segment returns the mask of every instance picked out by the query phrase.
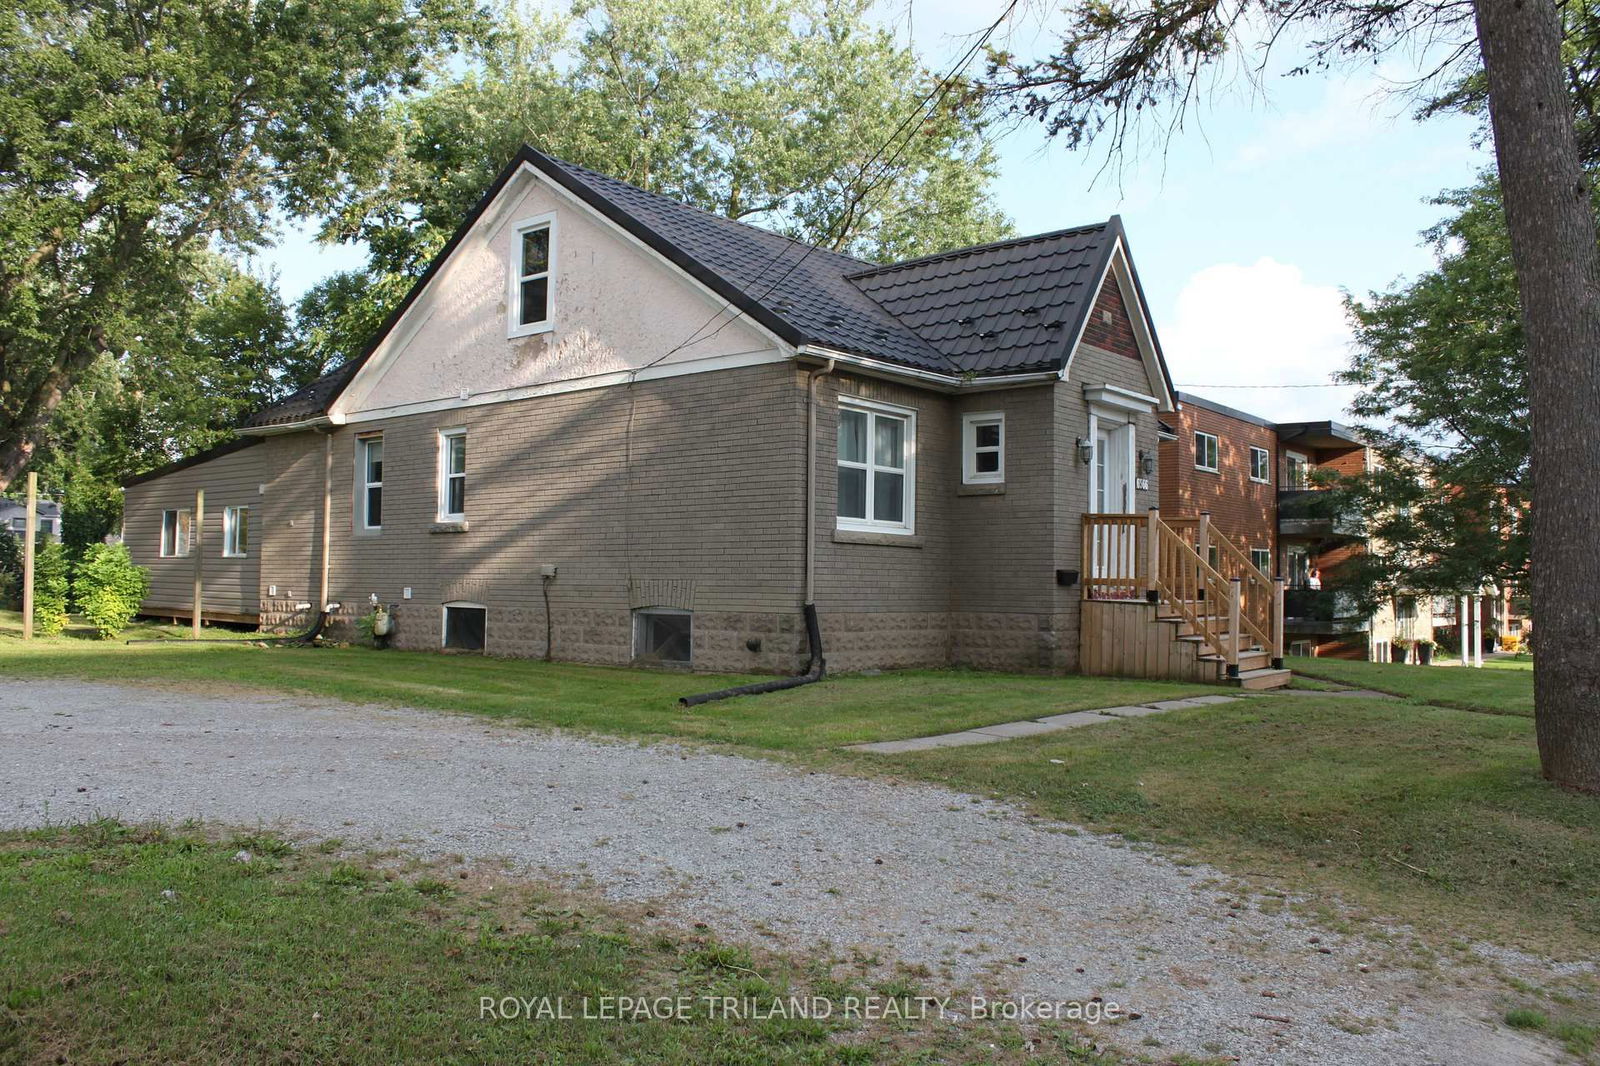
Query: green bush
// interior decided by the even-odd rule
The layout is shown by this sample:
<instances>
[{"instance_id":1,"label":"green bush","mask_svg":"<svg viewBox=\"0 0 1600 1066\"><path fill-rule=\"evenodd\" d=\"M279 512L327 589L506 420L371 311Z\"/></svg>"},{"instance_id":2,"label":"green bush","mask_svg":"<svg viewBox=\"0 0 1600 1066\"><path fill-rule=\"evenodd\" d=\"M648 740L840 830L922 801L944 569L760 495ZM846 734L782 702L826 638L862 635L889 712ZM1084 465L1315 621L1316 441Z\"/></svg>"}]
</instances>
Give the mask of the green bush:
<instances>
[{"instance_id":1,"label":"green bush","mask_svg":"<svg viewBox=\"0 0 1600 1066\"><path fill-rule=\"evenodd\" d=\"M34 624L36 631L45 635L59 634L66 627L69 589L69 565L66 551L60 543L46 539L38 543L35 554L33 603L34 609Z\"/></svg>"},{"instance_id":2,"label":"green bush","mask_svg":"<svg viewBox=\"0 0 1600 1066\"><path fill-rule=\"evenodd\" d=\"M0 610L20 610L22 572L23 568L23 545L21 539L9 530L0 529Z\"/></svg>"},{"instance_id":3,"label":"green bush","mask_svg":"<svg viewBox=\"0 0 1600 1066\"><path fill-rule=\"evenodd\" d=\"M129 625L149 591L148 571L133 563L125 545L100 544L90 545L76 569L72 591L77 608L103 639L113 638Z\"/></svg>"}]
</instances>

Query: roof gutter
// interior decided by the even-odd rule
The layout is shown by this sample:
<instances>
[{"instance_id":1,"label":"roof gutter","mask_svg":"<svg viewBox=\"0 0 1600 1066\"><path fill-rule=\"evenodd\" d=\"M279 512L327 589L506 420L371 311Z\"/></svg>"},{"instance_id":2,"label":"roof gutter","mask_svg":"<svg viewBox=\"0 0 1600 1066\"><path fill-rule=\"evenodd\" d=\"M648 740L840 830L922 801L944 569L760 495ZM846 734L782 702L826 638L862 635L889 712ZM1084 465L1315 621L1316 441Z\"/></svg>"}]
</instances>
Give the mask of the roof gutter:
<instances>
[{"instance_id":1,"label":"roof gutter","mask_svg":"<svg viewBox=\"0 0 1600 1066\"><path fill-rule=\"evenodd\" d=\"M814 344L804 344L796 348L796 355L802 358L832 363L852 368L865 375L912 383L931 390L945 392L988 391L1052 383L1059 381L1059 373L1055 370L1004 375L979 375L949 374L911 368Z\"/></svg>"},{"instance_id":2,"label":"roof gutter","mask_svg":"<svg viewBox=\"0 0 1600 1066\"><path fill-rule=\"evenodd\" d=\"M312 418L281 424L238 428L235 432L242 436L266 437L314 429L319 429L333 425L333 420L325 414Z\"/></svg>"}]
</instances>

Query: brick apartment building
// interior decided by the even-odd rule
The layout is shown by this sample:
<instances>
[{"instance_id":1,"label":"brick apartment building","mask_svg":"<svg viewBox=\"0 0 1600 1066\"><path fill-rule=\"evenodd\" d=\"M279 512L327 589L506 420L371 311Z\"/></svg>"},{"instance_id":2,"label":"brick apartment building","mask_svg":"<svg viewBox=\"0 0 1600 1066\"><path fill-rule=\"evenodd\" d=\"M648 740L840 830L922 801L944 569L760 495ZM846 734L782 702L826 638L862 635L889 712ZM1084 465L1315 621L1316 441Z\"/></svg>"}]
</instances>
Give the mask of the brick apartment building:
<instances>
[{"instance_id":1,"label":"brick apartment building","mask_svg":"<svg viewBox=\"0 0 1600 1066\"><path fill-rule=\"evenodd\" d=\"M1327 657L1388 660L1395 640L1432 639L1432 605L1407 596L1367 616L1338 587L1341 567L1366 548L1366 534L1358 515L1333 508L1321 475L1356 476L1365 472L1374 458L1357 432L1334 421L1278 423L1187 393L1179 393L1179 410L1163 419L1168 430L1160 445L1159 503L1163 514L1210 514L1212 530L1231 539L1263 572L1287 578L1284 615L1285 643L1290 654Z\"/></svg>"}]
</instances>

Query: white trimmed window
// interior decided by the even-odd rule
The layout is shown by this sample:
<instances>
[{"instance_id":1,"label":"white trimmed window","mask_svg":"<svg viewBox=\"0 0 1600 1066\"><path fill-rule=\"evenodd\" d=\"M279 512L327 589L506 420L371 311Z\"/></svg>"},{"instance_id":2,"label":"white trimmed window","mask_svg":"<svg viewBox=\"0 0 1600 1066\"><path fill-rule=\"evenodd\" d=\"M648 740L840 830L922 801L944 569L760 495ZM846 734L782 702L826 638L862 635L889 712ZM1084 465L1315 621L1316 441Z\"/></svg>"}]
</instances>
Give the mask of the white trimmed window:
<instances>
[{"instance_id":1,"label":"white trimmed window","mask_svg":"<svg viewBox=\"0 0 1600 1066\"><path fill-rule=\"evenodd\" d=\"M517 337L548 331L553 327L554 278L552 268L555 256L555 220L553 214L520 221L514 229L511 248L508 336Z\"/></svg>"},{"instance_id":2,"label":"white trimmed window","mask_svg":"<svg viewBox=\"0 0 1600 1066\"><path fill-rule=\"evenodd\" d=\"M187 557L191 552L193 544L192 513L190 509L169 509L163 511L162 520L160 553L161 557Z\"/></svg>"},{"instance_id":3,"label":"white trimmed window","mask_svg":"<svg viewBox=\"0 0 1600 1066\"><path fill-rule=\"evenodd\" d=\"M1269 481L1270 457L1267 449L1251 446L1250 451L1250 480L1264 483Z\"/></svg>"},{"instance_id":4,"label":"white trimmed window","mask_svg":"<svg viewBox=\"0 0 1600 1066\"><path fill-rule=\"evenodd\" d=\"M914 476L915 414L912 410L855 399L840 399L838 435L838 529L909 534L914 530Z\"/></svg>"},{"instance_id":5,"label":"white trimmed window","mask_svg":"<svg viewBox=\"0 0 1600 1066\"><path fill-rule=\"evenodd\" d=\"M223 556L233 558L247 557L249 541L248 531L249 521L249 508L241 506L230 506L223 509Z\"/></svg>"},{"instance_id":6,"label":"white trimmed window","mask_svg":"<svg viewBox=\"0 0 1600 1066\"><path fill-rule=\"evenodd\" d=\"M1250 558L1253 565L1262 573L1267 576L1271 577L1271 553L1269 549L1250 549Z\"/></svg>"},{"instance_id":7,"label":"white trimmed window","mask_svg":"<svg viewBox=\"0 0 1600 1066\"><path fill-rule=\"evenodd\" d=\"M360 495L358 501L360 528L367 530L381 529L383 512L383 438L379 436L361 438L358 442Z\"/></svg>"},{"instance_id":8,"label":"white trimmed window","mask_svg":"<svg viewBox=\"0 0 1600 1066\"><path fill-rule=\"evenodd\" d=\"M1211 472L1219 472L1218 458L1219 438L1213 434L1197 431L1194 435L1195 449L1195 467L1200 470Z\"/></svg>"},{"instance_id":9,"label":"white trimmed window","mask_svg":"<svg viewBox=\"0 0 1600 1066\"><path fill-rule=\"evenodd\" d=\"M996 484L1004 482L1004 413L967 414L963 418L963 484Z\"/></svg>"},{"instance_id":10,"label":"white trimmed window","mask_svg":"<svg viewBox=\"0 0 1600 1066\"><path fill-rule=\"evenodd\" d=\"M467 438L465 429L453 429L439 432L439 520L444 521L459 522L465 519Z\"/></svg>"}]
</instances>

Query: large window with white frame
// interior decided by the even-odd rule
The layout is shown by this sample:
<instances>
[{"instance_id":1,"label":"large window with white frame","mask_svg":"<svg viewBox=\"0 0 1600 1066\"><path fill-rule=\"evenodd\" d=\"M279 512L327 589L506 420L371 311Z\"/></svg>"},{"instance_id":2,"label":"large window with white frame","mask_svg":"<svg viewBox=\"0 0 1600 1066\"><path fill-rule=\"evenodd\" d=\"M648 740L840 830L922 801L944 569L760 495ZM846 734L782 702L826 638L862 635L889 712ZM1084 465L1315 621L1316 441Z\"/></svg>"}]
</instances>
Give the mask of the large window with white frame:
<instances>
[{"instance_id":1,"label":"large window with white frame","mask_svg":"<svg viewBox=\"0 0 1600 1066\"><path fill-rule=\"evenodd\" d=\"M383 520L384 454L384 443L381 434L360 438L358 442L358 478L360 485L358 501L359 523L361 529L371 531L381 529Z\"/></svg>"},{"instance_id":2,"label":"large window with white frame","mask_svg":"<svg viewBox=\"0 0 1600 1066\"><path fill-rule=\"evenodd\" d=\"M1195 457L1195 467L1200 470L1210 472L1218 472L1219 439L1216 435L1197 430L1194 435Z\"/></svg>"},{"instance_id":3,"label":"large window with white frame","mask_svg":"<svg viewBox=\"0 0 1600 1066\"><path fill-rule=\"evenodd\" d=\"M166 509L162 514L160 557L187 557L191 552L193 543L192 512L188 509Z\"/></svg>"},{"instance_id":4,"label":"large window with white frame","mask_svg":"<svg viewBox=\"0 0 1600 1066\"><path fill-rule=\"evenodd\" d=\"M1000 484L1004 482L1005 421L1003 413L974 413L963 416L963 484Z\"/></svg>"},{"instance_id":5,"label":"large window with white frame","mask_svg":"<svg viewBox=\"0 0 1600 1066\"><path fill-rule=\"evenodd\" d=\"M838 529L847 530L909 534L914 528L915 413L911 410L869 401L841 398L839 412L838 443Z\"/></svg>"},{"instance_id":6,"label":"large window with white frame","mask_svg":"<svg viewBox=\"0 0 1600 1066\"><path fill-rule=\"evenodd\" d=\"M467 435L465 429L452 429L439 432L439 520L445 522L459 522L465 520Z\"/></svg>"},{"instance_id":7,"label":"large window with white frame","mask_svg":"<svg viewBox=\"0 0 1600 1066\"><path fill-rule=\"evenodd\" d=\"M547 215L518 222L513 232L511 256L508 335L514 337L547 331L552 328L555 285L553 269L556 233L554 215Z\"/></svg>"},{"instance_id":8,"label":"large window with white frame","mask_svg":"<svg viewBox=\"0 0 1600 1066\"><path fill-rule=\"evenodd\" d=\"M249 536L249 508L244 506L228 506L223 509L223 557L242 558L248 556Z\"/></svg>"},{"instance_id":9,"label":"large window with white frame","mask_svg":"<svg viewBox=\"0 0 1600 1066\"><path fill-rule=\"evenodd\" d=\"M1249 476L1252 481L1264 483L1269 482L1270 462L1270 456L1268 450L1260 447L1252 446L1250 450L1250 469Z\"/></svg>"}]
</instances>

